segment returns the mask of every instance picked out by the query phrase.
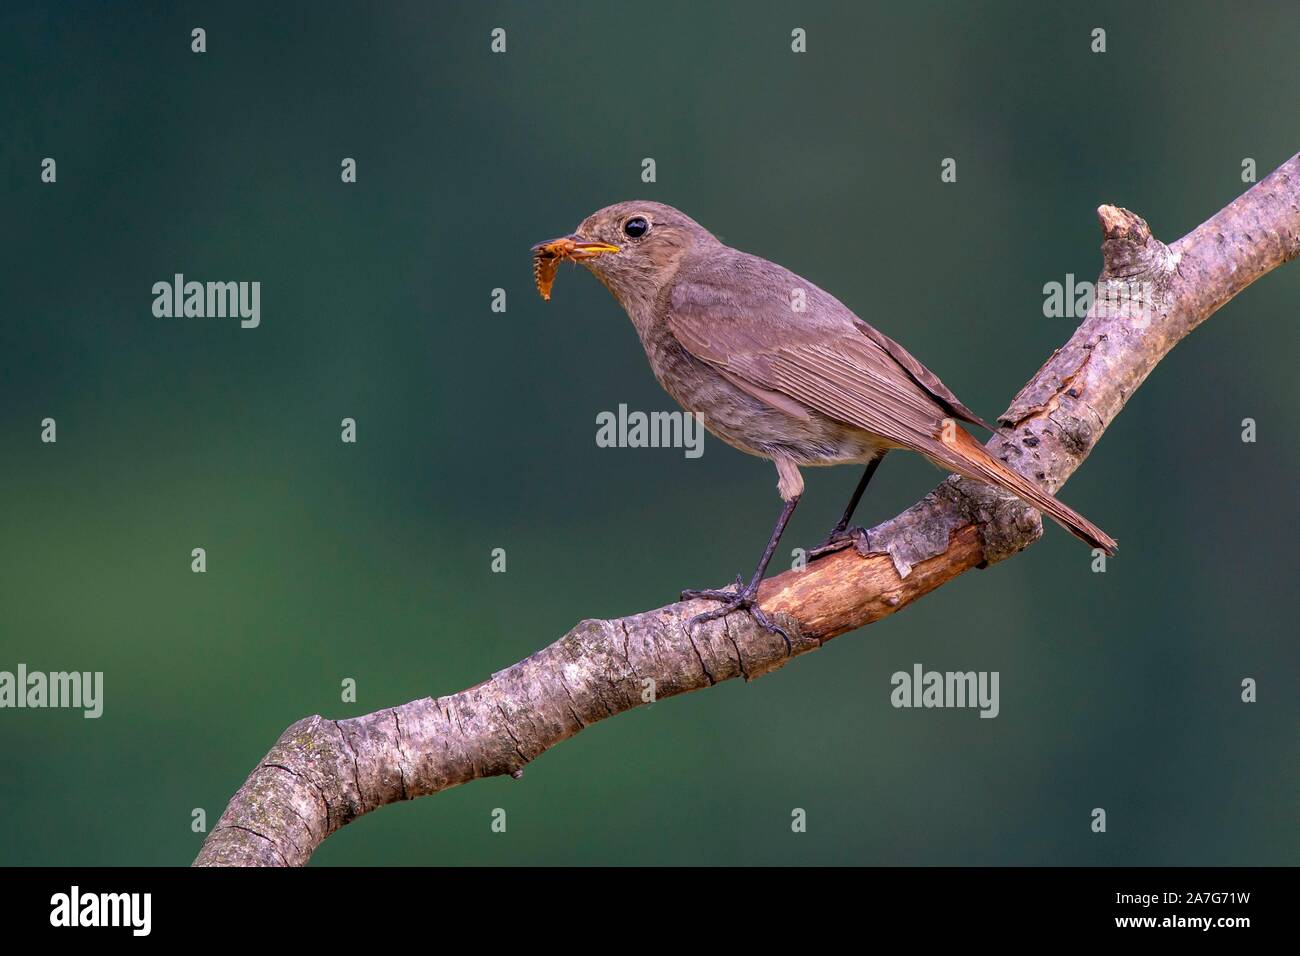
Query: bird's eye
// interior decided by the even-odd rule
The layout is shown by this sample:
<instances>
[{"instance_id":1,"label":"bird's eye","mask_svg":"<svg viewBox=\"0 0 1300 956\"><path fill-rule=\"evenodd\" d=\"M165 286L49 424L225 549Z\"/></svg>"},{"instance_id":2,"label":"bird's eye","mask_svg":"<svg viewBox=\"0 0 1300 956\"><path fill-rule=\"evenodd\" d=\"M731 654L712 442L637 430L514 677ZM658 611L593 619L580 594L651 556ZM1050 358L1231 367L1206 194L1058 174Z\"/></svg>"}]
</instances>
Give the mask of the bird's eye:
<instances>
[{"instance_id":1,"label":"bird's eye","mask_svg":"<svg viewBox=\"0 0 1300 956\"><path fill-rule=\"evenodd\" d=\"M628 237L634 239L640 238L649 230L650 226L649 222L643 217L638 216L628 219L624 225L623 230Z\"/></svg>"}]
</instances>

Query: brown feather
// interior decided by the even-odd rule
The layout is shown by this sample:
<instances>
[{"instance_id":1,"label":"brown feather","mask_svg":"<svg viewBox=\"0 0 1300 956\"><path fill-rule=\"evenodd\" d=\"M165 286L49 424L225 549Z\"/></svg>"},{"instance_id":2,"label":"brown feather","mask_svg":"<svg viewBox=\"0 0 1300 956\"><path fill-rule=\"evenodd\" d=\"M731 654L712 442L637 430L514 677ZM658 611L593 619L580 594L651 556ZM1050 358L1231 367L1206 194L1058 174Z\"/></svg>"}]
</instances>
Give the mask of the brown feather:
<instances>
[{"instance_id":1,"label":"brown feather","mask_svg":"<svg viewBox=\"0 0 1300 956\"><path fill-rule=\"evenodd\" d=\"M943 442L944 419L958 419L997 431L967 408L936 376L896 342L861 320L832 296L779 266L727 248L724 255L712 255L679 276L672 289L666 324L682 347L758 397L774 392L842 423L867 432L883 446L915 450L944 468L1005 489L1045 513L1081 539L1111 555L1117 543L1097 527L1027 479L992 457L977 440L955 425L952 443ZM791 308L793 289L804 291L805 310Z\"/></svg>"},{"instance_id":2,"label":"brown feather","mask_svg":"<svg viewBox=\"0 0 1300 956\"><path fill-rule=\"evenodd\" d=\"M991 456L979 442L958 427L951 457L939 460L947 467L967 477L1003 488L1050 517L1075 536L1110 556L1115 554L1117 542L1098 527L1029 480Z\"/></svg>"}]
</instances>

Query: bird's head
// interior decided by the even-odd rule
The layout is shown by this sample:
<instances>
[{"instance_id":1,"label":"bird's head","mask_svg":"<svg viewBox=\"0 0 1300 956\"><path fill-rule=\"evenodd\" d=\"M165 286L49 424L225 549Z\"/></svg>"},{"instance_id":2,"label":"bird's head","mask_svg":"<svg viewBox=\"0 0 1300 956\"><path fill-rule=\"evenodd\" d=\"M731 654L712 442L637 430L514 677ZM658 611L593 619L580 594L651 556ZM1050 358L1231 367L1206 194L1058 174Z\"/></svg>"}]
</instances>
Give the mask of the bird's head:
<instances>
[{"instance_id":1,"label":"bird's head","mask_svg":"<svg viewBox=\"0 0 1300 956\"><path fill-rule=\"evenodd\" d=\"M571 235L533 247L539 290L544 298L549 298L550 281L559 262L569 259L580 263L600 279L620 303L630 311L636 306L651 302L676 273L683 255L719 242L714 236L685 214L665 204L648 201L627 201L606 207L588 216Z\"/></svg>"}]
</instances>

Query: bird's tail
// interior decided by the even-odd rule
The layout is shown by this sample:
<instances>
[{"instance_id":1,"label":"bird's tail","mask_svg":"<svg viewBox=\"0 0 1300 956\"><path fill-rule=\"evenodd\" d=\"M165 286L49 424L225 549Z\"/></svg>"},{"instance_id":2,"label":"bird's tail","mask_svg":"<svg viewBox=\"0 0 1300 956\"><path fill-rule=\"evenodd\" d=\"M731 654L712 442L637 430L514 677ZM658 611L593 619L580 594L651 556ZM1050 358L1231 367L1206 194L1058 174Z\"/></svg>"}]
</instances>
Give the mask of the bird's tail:
<instances>
[{"instance_id":1,"label":"bird's tail","mask_svg":"<svg viewBox=\"0 0 1300 956\"><path fill-rule=\"evenodd\" d=\"M1098 527L1029 480L993 457L976 439L960 428L954 428L955 438L944 444L945 455L941 458L935 455L936 461L966 477L1001 487L1050 517L1076 537L1112 556L1118 543Z\"/></svg>"}]
</instances>

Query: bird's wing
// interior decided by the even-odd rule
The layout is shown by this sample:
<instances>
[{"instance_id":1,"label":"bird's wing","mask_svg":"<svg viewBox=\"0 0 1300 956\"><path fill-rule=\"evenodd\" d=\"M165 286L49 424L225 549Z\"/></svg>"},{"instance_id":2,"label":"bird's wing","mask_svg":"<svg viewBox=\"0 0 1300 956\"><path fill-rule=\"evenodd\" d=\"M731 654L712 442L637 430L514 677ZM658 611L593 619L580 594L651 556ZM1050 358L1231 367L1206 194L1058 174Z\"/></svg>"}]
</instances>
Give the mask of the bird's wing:
<instances>
[{"instance_id":1,"label":"bird's wing","mask_svg":"<svg viewBox=\"0 0 1300 956\"><path fill-rule=\"evenodd\" d=\"M738 252L681 275L671 292L667 320L670 331L686 350L728 374L789 397L832 418L906 447L931 448L944 418L949 416L990 428L955 397L937 377L900 346L859 319L834 297L778 266Z\"/></svg>"},{"instance_id":2,"label":"bird's wing","mask_svg":"<svg viewBox=\"0 0 1300 956\"><path fill-rule=\"evenodd\" d=\"M997 432L996 428L985 421L964 405L944 383L901 345L859 318L856 323L857 328L871 339L901 366L917 384L929 392L932 397L954 417L979 426L991 432Z\"/></svg>"}]
</instances>

